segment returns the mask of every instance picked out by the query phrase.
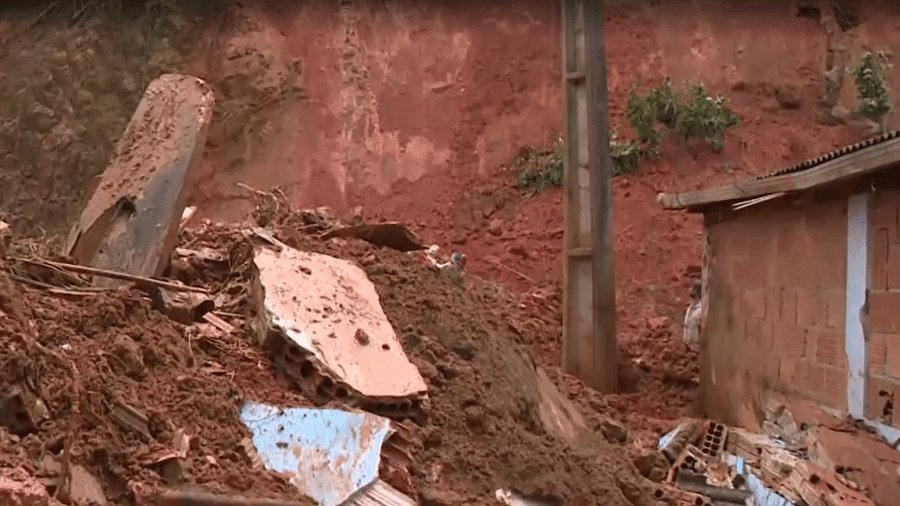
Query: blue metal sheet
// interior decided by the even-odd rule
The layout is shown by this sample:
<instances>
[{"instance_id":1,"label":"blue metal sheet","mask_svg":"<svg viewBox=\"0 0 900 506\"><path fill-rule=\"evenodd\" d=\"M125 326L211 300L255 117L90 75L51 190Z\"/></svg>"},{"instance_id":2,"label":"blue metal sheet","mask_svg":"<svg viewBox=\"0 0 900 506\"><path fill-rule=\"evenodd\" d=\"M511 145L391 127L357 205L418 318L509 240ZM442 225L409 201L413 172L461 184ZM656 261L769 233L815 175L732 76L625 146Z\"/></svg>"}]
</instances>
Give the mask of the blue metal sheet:
<instances>
[{"instance_id":1,"label":"blue metal sheet","mask_svg":"<svg viewBox=\"0 0 900 506\"><path fill-rule=\"evenodd\" d=\"M293 485L323 506L338 506L358 491L377 480L382 444L392 432L390 420L370 414L329 409L283 408L249 402L242 407L241 420L251 431L253 443L267 469L289 475Z\"/></svg>"},{"instance_id":2,"label":"blue metal sheet","mask_svg":"<svg viewBox=\"0 0 900 506\"><path fill-rule=\"evenodd\" d=\"M675 436L678 432L681 427L680 425L660 438L658 443L657 450L660 451L671 443Z\"/></svg>"},{"instance_id":3,"label":"blue metal sheet","mask_svg":"<svg viewBox=\"0 0 900 506\"><path fill-rule=\"evenodd\" d=\"M768 488L759 478L752 474L746 464L744 459L730 454L724 454L726 462L735 469L737 473L745 478L747 487L752 494L753 504L757 506L796 506L790 501L774 491Z\"/></svg>"}]
</instances>

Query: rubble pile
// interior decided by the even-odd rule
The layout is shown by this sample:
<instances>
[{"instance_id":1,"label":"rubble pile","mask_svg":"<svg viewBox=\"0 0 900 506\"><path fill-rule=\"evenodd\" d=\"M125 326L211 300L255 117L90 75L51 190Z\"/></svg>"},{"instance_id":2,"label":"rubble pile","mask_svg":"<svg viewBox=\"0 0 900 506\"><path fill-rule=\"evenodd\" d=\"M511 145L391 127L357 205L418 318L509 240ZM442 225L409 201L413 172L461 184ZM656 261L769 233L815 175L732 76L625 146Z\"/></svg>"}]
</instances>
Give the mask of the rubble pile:
<instances>
[{"instance_id":1,"label":"rubble pile","mask_svg":"<svg viewBox=\"0 0 900 506\"><path fill-rule=\"evenodd\" d=\"M767 404L762 432L757 433L738 428L732 428L710 421L686 420L660 440L659 450L668 460L665 482L724 503L788 506L887 506L895 503L900 493L900 455L863 424L851 419L842 420L819 409L805 410L803 423L786 406L771 398Z\"/></svg>"},{"instance_id":2,"label":"rubble pile","mask_svg":"<svg viewBox=\"0 0 900 506\"><path fill-rule=\"evenodd\" d=\"M151 301L139 290L96 292L70 290L66 297L28 288L10 278L19 266L4 266L0 275L0 414L0 488L22 483L23 474L68 504L124 504L136 502L164 487L178 486L187 480L211 492L239 491L257 497L303 498L283 477L252 467L248 431L237 417L242 396L266 395L275 382L242 383L239 377L264 360L264 354L245 341L198 334L151 309ZM78 499L66 490L90 491L92 495ZM292 396L281 396L280 402L290 401Z\"/></svg>"},{"instance_id":3,"label":"rubble pile","mask_svg":"<svg viewBox=\"0 0 900 506\"><path fill-rule=\"evenodd\" d=\"M0 359L5 373L0 382L0 495L44 494L48 504L142 504L160 494L221 494L294 500L298 504L328 504L320 490L303 489L303 479L275 471L277 456L291 441L263 445L264 436L242 412L252 402L280 409L296 408L365 411L390 421L390 434L381 444L377 493L409 498L410 504L495 504L521 497L553 504L598 504L645 505L694 503L695 497L642 477L620 444L628 439L624 426L614 437L597 428L599 416L569 402L525 350L513 302L497 287L470 279L436 249L405 253L389 247L397 241L396 226L385 240L379 227L329 239L328 232L345 229L324 210L294 211L274 196L268 211L262 197L253 223L245 226L203 225L182 232L162 277L146 278L74 265L70 259L8 257L0 268ZM115 275L133 282L116 289L97 289L91 279ZM305 287L331 278L337 280L318 301ZM377 324L380 310L388 326ZM362 368L359 353L369 353ZM379 310L366 302L374 296ZM278 262L262 262L267 254Z\"/></svg>"}]
</instances>

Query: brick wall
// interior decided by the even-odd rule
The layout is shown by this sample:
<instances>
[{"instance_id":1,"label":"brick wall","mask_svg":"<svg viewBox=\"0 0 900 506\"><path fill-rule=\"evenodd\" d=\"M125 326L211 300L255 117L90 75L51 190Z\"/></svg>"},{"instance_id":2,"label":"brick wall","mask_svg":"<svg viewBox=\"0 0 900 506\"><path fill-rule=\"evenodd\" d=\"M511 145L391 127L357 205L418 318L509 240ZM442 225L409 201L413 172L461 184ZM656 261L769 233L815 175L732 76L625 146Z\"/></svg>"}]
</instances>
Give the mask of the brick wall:
<instances>
[{"instance_id":1,"label":"brick wall","mask_svg":"<svg viewBox=\"0 0 900 506\"><path fill-rule=\"evenodd\" d=\"M866 417L900 428L900 413L893 414L894 407L900 399L900 211L900 192L878 192L873 199L870 220L872 236L870 247L869 322L867 335L868 357L868 375L866 389Z\"/></svg>"},{"instance_id":2,"label":"brick wall","mask_svg":"<svg viewBox=\"0 0 900 506\"><path fill-rule=\"evenodd\" d=\"M701 361L703 399L708 413L727 422L748 426L755 421L769 392L776 392L803 397L840 410L847 409L847 360L844 348L846 273L846 200L797 206L785 204L758 205L739 212L726 221L716 222L707 216L707 233L709 241L708 303Z\"/></svg>"}]
</instances>

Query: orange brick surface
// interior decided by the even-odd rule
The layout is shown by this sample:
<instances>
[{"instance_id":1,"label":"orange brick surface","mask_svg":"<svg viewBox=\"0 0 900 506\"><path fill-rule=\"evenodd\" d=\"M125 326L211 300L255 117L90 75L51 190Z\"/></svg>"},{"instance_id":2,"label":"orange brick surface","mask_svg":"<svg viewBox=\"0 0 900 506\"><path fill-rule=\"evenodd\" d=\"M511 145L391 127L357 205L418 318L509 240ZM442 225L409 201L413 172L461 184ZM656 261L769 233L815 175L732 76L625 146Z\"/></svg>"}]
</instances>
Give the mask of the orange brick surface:
<instances>
[{"instance_id":1,"label":"orange brick surface","mask_svg":"<svg viewBox=\"0 0 900 506\"><path fill-rule=\"evenodd\" d=\"M839 332L833 329L817 328L810 331L806 336L815 339L815 359L816 363L823 365L839 367L846 367L847 360L845 350L844 336L842 332Z\"/></svg>"},{"instance_id":2,"label":"orange brick surface","mask_svg":"<svg viewBox=\"0 0 900 506\"><path fill-rule=\"evenodd\" d=\"M870 290L881 291L888 289L887 272L888 252L890 244L888 239L889 233L887 229L883 228L876 228L873 232L872 240L870 246L871 283Z\"/></svg>"},{"instance_id":3,"label":"orange brick surface","mask_svg":"<svg viewBox=\"0 0 900 506\"><path fill-rule=\"evenodd\" d=\"M882 336L884 343L884 375L900 381L900 333L896 334L886 334Z\"/></svg>"},{"instance_id":4,"label":"orange brick surface","mask_svg":"<svg viewBox=\"0 0 900 506\"><path fill-rule=\"evenodd\" d=\"M895 292L883 291L870 291L869 300L869 319L871 332L888 333L900 333L900 291Z\"/></svg>"},{"instance_id":5,"label":"orange brick surface","mask_svg":"<svg viewBox=\"0 0 900 506\"><path fill-rule=\"evenodd\" d=\"M887 261L882 268L884 271L884 288L890 290L900 290L900 244L896 243L891 243L888 248ZM874 260L873 262L873 272L875 269Z\"/></svg>"},{"instance_id":6,"label":"orange brick surface","mask_svg":"<svg viewBox=\"0 0 900 506\"><path fill-rule=\"evenodd\" d=\"M900 236L898 236L898 203L900 203L900 195L896 192L878 192L874 200L873 207L870 216L870 223L874 229L884 229L888 231L888 238L890 242L896 242L900 241Z\"/></svg>"},{"instance_id":7,"label":"orange brick surface","mask_svg":"<svg viewBox=\"0 0 900 506\"><path fill-rule=\"evenodd\" d=\"M848 378L847 369L843 367L828 367L825 371L825 394L822 400L826 405L844 412L847 408L847 390Z\"/></svg>"},{"instance_id":8,"label":"orange brick surface","mask_svg":"<svg viewBox=\"0 0 900 506\"><path fill-rule=\"evenodd\" d=\"M777 324L774 331L775 333L776 349L782 361L789 360L795 361L804 358L806 339L806 329L795 325L781 324Z\"/></svg>"},{"instance_id":9,"label":"orange brick surface","mask_svg":"<svg viewBox=\"0 0 900 506\"><path fill-rule=\"evenodd\" d=\"M709 268L709 282L716 284L715 292L724 296L709 303L706 331L711 342L702 359L704 379L700 382L711 385L714 376L718 393L704 396L705 407L720 410L709 415L722 415L731 422L743 412L740 402L727 394L728 390L751 389L745 393L765 395L771 389L787 392L840 409L846 409L847 358L844 349L844 332L846 313L846 198L830 202L780 206L776 204L755 206L721 221L707 220L710 257L703 260ZM734 378L753 378L749 385Z\"/></svg>"},{"instance_id":10,"label":"orange brick surface","mask_svg":"<svg viewBox=\"0 0 900 506\"><path fill-rule=\"evenodd\" d=\"M779 322L782 323L796 324L798 322L797 301L798 299L796 290L789 289L785 289L780 292L781 307L780 318Z\"/></svg>"},{"instance_id":11,"label":"orange brick surface","mask_svg":"<svg viewBox=\"0 0 900 506\"><path fill-rule=\"evenodd\" d=\"M867 378L866 389L866 399L865 412L866 418L874 420L880 420L885 413L885 407L888 402L894 403L896 399L900 398L900 382L881 377L875 376Z\"/></svg>"},{"instance_id":12,"label":"orange brick surface","mask_svg":"<svg viewBox=\"0 0 900 506\"><path fill-rule=\"evenodd\" d=\"M817 316L817 301L818 297L814 294L815 290L805 290L797 293L797 324L806 327L814 327L818 325Z\"/></svg>"},{"instance_id":13,"label":"orange brick surface","mask_svg":"<svg viewBox=\"0 0 900 506\"><path fill-rule=\"evenodd\" d=\"M870 336L867 344L868 348L868 375L883 375L885 371L886 357L886 346L884 334L875 333Z\"/></svg>"},{"instance_id":14,"label":"orange brick surface","mask_svg":"<svg viewBox=\"0 0 900 506\"><path fill-rule=\"evenodd\" d=\"M839 290L832 290L825 293L826 321L826 327L833 328L844 329L846 318L846 288Z\"/></svg>"}]
</instances>

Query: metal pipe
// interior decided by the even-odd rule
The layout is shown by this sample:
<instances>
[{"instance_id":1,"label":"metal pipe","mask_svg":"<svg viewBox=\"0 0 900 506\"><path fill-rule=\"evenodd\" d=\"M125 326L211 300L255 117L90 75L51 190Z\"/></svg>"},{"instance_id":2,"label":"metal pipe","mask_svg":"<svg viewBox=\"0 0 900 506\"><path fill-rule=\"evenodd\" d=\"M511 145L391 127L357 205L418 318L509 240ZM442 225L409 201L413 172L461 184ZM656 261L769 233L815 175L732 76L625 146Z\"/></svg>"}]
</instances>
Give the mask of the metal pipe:
<instances>
[{"instance_id":1,"label":"metal pipe","mask_svg":"<svg viewBox=\"0 0 900 506\"><path fill-rule=\"evenodd\" d=\"M675 483L681 489L708 497L712 500L726 502L732 504L744 505L747 499L751 497L751 492L746 490L740 490L697 484L679 480Z\"/></svg>"}]
</instances>

